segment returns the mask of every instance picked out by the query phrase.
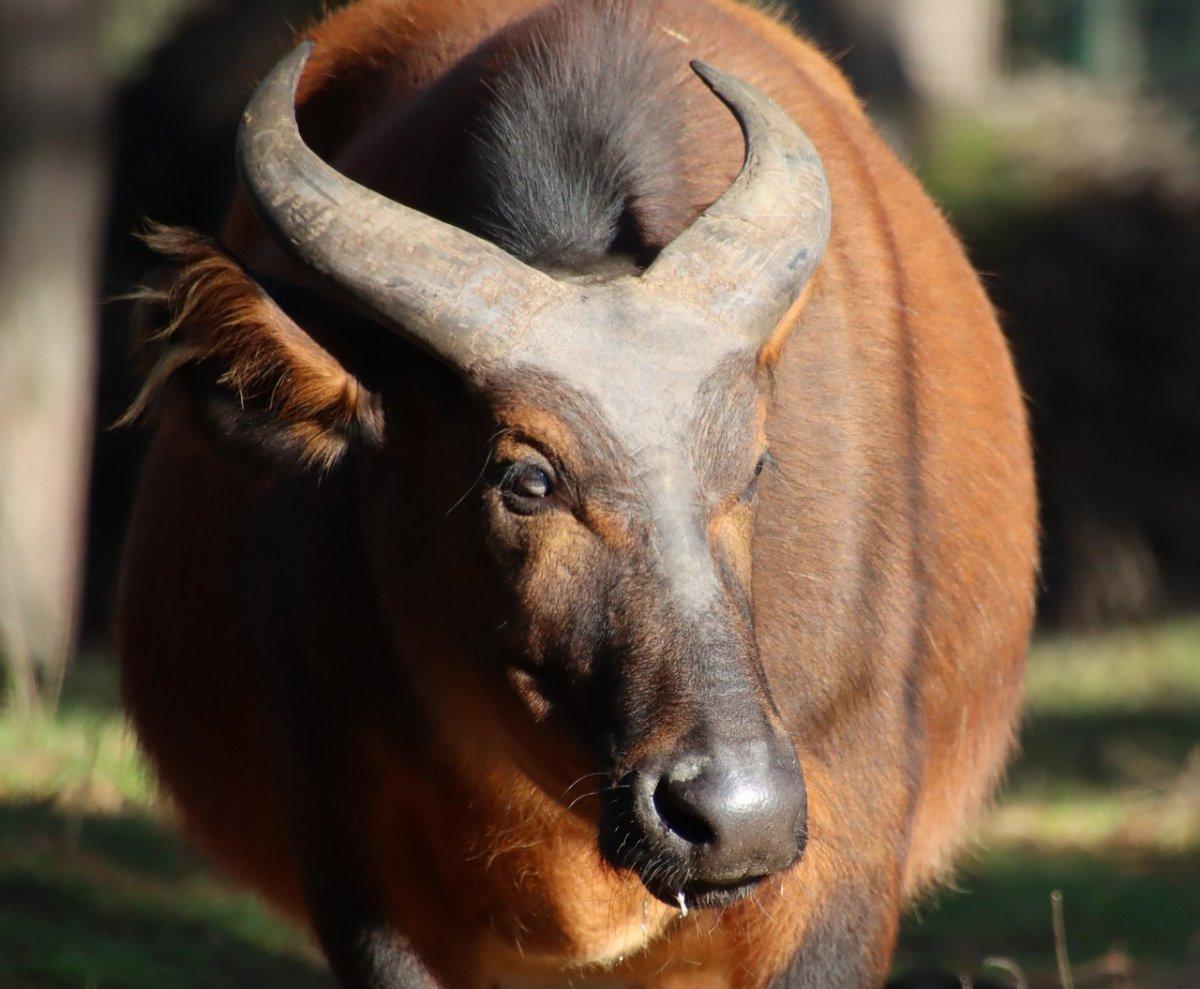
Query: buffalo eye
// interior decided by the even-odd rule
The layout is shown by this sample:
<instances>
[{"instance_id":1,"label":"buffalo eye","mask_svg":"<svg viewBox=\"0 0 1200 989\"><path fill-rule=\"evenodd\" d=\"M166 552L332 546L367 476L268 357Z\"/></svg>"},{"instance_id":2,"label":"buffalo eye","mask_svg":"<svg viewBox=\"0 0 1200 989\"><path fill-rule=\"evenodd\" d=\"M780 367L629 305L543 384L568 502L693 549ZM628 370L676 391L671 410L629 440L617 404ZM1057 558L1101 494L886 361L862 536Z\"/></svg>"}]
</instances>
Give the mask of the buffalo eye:
<instances>
[{"instance_id":1,"label":"buffalo eye","mask_svg":"<svg viewBox=\"0 0 1200 989\"><path fill-rule=\"evenodd\" d=\"M500 487L505 504L511 510L519 514L530 514L547 508L555 491L555 482L552 469L547 465L532 461L521 461L509 465L503 476Z\"/></svg>"}]
</instances>

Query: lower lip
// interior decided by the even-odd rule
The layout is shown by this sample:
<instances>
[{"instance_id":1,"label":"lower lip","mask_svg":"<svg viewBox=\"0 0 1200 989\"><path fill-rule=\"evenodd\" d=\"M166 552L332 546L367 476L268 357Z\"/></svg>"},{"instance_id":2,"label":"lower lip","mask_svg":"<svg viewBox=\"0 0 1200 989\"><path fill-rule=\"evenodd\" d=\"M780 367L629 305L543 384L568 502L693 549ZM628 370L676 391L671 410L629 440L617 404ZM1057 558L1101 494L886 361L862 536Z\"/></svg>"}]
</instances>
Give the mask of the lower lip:
<instances>
[{"instance_id":1,"label":"lower lip","mask_svg":"<svg viewBox=\"0 0 1200 989\"><path fill-rule=\"evenodd\" d=\"M743 898L762 882L765 877L757 877L729 885L717 885L702 883L690 883L682 891L683 899L688 911L722 907L728 906ZM680 908L680 891L657 889L647 886L650 893L667 905Z\"/></svg>"}]
</instances>

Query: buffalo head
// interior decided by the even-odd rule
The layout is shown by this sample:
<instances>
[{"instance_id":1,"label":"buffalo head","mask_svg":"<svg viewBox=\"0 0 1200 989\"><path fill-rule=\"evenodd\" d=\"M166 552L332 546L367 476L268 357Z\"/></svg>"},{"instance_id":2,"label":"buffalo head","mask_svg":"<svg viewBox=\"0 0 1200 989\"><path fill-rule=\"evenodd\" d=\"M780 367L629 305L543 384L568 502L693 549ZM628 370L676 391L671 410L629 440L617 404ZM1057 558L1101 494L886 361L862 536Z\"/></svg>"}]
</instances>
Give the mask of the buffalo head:
<instances>
[{"instance_id":1,"label":"buffalo head","mask_svg":"<svg viewBox=\"0 0 1200 989\"><path fill-rule=\"evenodd\" d=\"M540 272L468 232L389 200L339 173L303 144L294 115L294 94L310 45L287 57L264 82L246 110L239 142L241 179L256 212L280 244L340 298L450 367L490 418L491 448L480 486L481 546L507 603L495 632L511 688L534 723L549 715L587 752L600 778L599 848L610 863L633 869L657 897L697 905L727 902L764 876L792 865L803 849L806 819L804 783L795 751L779 723L758 659L750 588L756 487L772 460L765 440L766 363L824 248L829 228L829 196L819 158L803 132L769 99L743 82L696 62L693 68L738 118L747 142L745 163L733 186L641 273L599 278Z\"/></svg>"}]
</instances>

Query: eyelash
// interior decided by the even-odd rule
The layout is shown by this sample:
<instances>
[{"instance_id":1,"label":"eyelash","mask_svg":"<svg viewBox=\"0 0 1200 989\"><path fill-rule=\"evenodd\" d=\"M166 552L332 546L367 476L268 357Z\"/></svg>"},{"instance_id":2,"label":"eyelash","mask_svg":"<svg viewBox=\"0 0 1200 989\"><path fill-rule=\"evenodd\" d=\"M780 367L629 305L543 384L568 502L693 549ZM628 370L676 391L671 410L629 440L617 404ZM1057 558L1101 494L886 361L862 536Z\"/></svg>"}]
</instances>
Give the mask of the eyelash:
<instances>
[{"instance_id":1,"label":"eyelash","mask_svg":"<svg viewBox=\"0 0 1200 989\"><path fill-rule=\"evenodd\" d=\"M756 464L753 476L743 493L742 498L745 501L749 501L755 493L761 476L765 468L775 466L776 462L770 452L768 451L762 454Z\"/></svg>"}]
</instances>

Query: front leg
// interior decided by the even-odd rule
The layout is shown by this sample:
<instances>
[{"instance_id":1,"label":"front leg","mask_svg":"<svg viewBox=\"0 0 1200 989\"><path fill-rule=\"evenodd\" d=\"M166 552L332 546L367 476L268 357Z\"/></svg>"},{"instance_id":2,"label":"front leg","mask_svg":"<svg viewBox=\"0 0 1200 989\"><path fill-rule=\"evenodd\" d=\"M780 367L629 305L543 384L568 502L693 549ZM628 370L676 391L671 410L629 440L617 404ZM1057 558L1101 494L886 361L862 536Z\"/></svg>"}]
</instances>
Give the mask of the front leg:
<instances>
[{"instance_id":1,"label":"front leg","mask_svg":"<svg viewBox=\"0 0 1200 989\"><path fill-rule=\"evenodd\" d=\"M436 989L437 982L416 955L383 920L381 915L361 886L345 876L334 876L327 867L321 870L325 875L308 881L309 911L318 940L341 989Z\"/></svg>"},{"instance_id":2,"label":"front leg","mask_svg":"<svg viewBox=\"0 0 1200 989\"><path fill-rule=\"evenodd\" d=\"M362 795L346 783L344 767L356 765L356 754L335 725L324 720L322 712L297 701L291 726L295 756L285 765L284 784L290 799L292 835L310 921L322 949L341 989L437 989L437 981L389 921L376 885L367 878L372 870L362 857L362 835L356 832L345 810L360 801Z\"/></svg>"}]
</instances>

